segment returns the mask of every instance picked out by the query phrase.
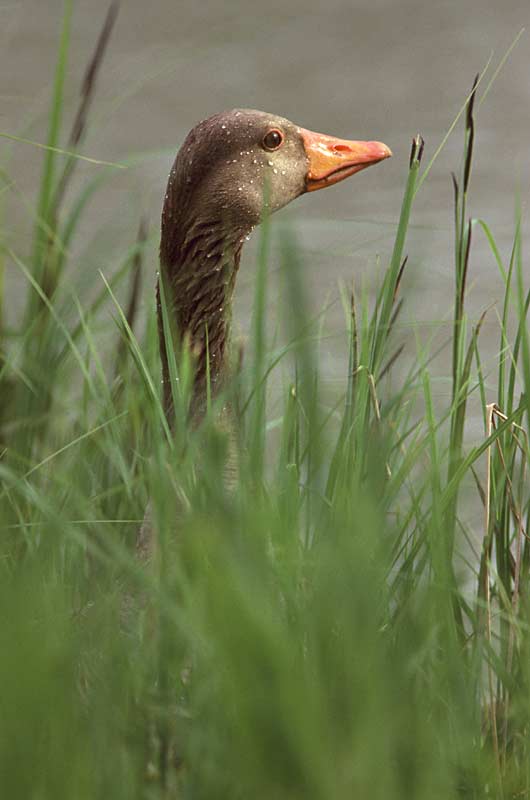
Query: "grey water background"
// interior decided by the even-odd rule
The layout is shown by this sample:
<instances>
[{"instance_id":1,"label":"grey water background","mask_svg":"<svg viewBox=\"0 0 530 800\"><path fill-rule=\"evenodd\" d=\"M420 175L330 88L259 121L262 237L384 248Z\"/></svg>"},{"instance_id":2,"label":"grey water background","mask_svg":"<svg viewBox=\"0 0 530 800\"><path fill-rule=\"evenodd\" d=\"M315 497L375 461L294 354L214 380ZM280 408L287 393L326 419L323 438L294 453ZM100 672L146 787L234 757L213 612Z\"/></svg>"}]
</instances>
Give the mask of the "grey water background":
<instances>
[{"instance_id":1,"label":"grey water background","mask_svg":"<svg viewBox=\"0 0 530 800\"><path fill-rule=\"evenodd\" d=\"M134 165L113 175L94 200L73 248L78 279L87 287L100 281L98 269L109 274L134 237L141 213L150 219L152 238L142 295L144 309L152 303L160 208L171 160L188 130L201 118L228 107L254 107L279 113L303 126L345 138L380 139L392 147L394 158L329 190L305 196L275 217L275 226L288 219L297 236L311 314L327 305L321 358L324 374L331 387L344 387L346 343L343 310L339 299L338 282L372 285L390 253L407 170L411 137L419 131L426 140L425 164L429 160L464 101L475 75L491 60L490 75L520 30L529 24L529 1L450 0L436 3L413 0L371 0L363 3L340 0L224 1L124 0L99 84L90 135L83 147L85 155L118 162L135 155ZM470 214L488 221L506 260L512 243L516 197L526 208L530 173L530 33L524 33L477 113L476 151L469 205ZM460 165L462 125L457 126L417 197L407 249L411 259L403 288L405 304L396 338L406 341L409 363L416 358L416 340L441 342L449 332L453 287L452 189L449 173ZM0 3L0 131L45 141L49 100L63 7L61 0L20 0ZM15 185L3 199L3 235L18 248L28 237L43 154L32 146L2 142L0 159ZM498 332L495 304L502 298L502 283L486 240L477 229L474 238L467 309L473 319L492 304L483 332L488 388L494 401ZM73 17L66 118L71 119L84 66L90 56L107 7L106 0L77 0ZM243 335L249 326L256 244L253 240L244 253L237 290L235 320ZM22 277L10 264L6 284L12 299L7 312L15 322ZM478 404L468 437L472 442L482 435ZM438 399L448 398L450 384L441 377L434 385ZM93 176L97 167L80 164L76 185ZM270 291L270 315L278 306L279 284L273 281ZM433 374L448 375L448 352L433 368Z\"/></svg>"}]
</instances>

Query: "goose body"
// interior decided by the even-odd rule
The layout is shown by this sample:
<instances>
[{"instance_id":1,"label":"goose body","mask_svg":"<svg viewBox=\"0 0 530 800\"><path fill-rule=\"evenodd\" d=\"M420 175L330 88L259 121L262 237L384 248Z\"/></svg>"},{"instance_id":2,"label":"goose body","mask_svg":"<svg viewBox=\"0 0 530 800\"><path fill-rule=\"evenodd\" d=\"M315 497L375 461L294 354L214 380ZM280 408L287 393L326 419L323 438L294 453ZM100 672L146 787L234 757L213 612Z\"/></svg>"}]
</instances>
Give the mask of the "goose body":
<instances>
[{"instance_id":1,"label":"goose body","mask_svg":"<svg viewBox=\"0 0 530 800\"><path fill-rule=\"evenodd\" d=\"M221 388L226 374L232 299L243 244L264 215L275 212L302 194L332 185L392 155L390 149L382 143L344 140L307 130L279 116L255 110L236 109L212 116L200 122L190 131L176 157L169 176L162 213L160 255L160 272L167 290L166 300L179 340L186 339L195 358L195 378L192 401L192 413L195 420L200 419L204 409L208 377L213 394ZM158 319L166 412L170 410L172 395L158 286ZM137 538L137 552L143 560L148 559L155 548L149 508Z\"/></svg>"}]
</instances>

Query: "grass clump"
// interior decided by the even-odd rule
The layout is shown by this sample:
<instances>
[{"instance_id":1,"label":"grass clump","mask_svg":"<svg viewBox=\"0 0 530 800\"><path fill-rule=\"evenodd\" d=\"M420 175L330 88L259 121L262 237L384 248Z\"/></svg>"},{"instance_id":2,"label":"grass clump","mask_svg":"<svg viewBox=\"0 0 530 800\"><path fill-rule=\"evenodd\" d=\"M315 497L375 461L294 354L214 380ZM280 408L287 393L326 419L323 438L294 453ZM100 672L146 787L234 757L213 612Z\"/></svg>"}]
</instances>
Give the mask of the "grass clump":
<instances>
[{"instance_id":1,"label":"grass clump","mask_svg":"<svg viewBox=\"0 0 530 800\"><path fill-rule=\"evenodd\" d=\"M213 398L200 428L187 425L192 370L185 357L169 364L173 390L172 433L163 412L154 303L142 333L137 335L139 282L148 235L143 224L117 272L85 304L69 288L70 246L98 177L68 204L66 190L85 131L93 89L116 13L113 3L88 71L66 157L59 154L70 13L65 15L31 252L3 242L4 259L19 268L27 286L26 311L16 332L0 329L0 501L2 572L0 784L8 797L269 798L516 798L530 793L528 727L530 719L528 490L530 363L527 317L530 291L524 277L520 222L516 224L511 260L505 265L487 223L466 217L472 158L476 83L468 100L462 175L455 178L455 297L452 333L452 394L446 407L433 403L429 348L421 341L411 370L397 372L401 349L395 342L408 223L421 178L422 139L414 140L393 252L373 305L354 291L345 300L349 355L342 394L330 408L320 379L316 338L304 303L298 251L288 230L283 233L280 250L289 345L272 353L267 345L266 292L269 228L263 227L250 356L230 390L242 447L240 477L234 491L226 492L222 478L230 448ZM470 324L465 309L472 235L485 233L505 283L496 393L486 387L479 321ZM134 557L134 539L149 499L160 546L149 570ZM282 357L294 362L280 417L267 422L267 382ZM484 524L469 545L461 518L463 485L472 479L484 510ZM470 396L481 398L485 434L471 445L464 438ZM99 327L110 307L116 321L115 350L103 352ZM130 294L122 308L115 295L116 285L130 276ZM135 612L124 614L129 597L143 598ZM164 314L165 337L171 336L171 320Z\"/></svg>"}]
</instances>

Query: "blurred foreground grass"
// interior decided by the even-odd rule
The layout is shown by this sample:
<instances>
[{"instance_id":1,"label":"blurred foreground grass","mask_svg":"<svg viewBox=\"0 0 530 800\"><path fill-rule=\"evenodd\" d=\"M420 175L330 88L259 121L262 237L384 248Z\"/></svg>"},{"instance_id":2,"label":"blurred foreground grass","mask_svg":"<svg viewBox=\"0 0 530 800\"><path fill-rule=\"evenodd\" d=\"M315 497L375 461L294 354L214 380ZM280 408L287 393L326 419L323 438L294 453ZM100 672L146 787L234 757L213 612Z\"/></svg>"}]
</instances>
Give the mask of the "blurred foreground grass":
<instances>
[{"instance_id":1,"label":"blurred foreground grass","mask_svg":"<svg viewBox=\"0 0 530 800\"><path fill-rule=\"evenodd\" d=\"M19 269L26 281L25 312L16 331L2 324L2 311L12 300L0 290L0 481L1 558L0 691L0 784L3 798L319 798L516 798L530 795L529 527L528 436L530 401L529 289L517 220L510 262L504 263L486 222L468 219L466 207L473 151L473 94L467 103L463 168L455 180L455 292L452 334L452 395L443 409L432 401L429 345L418 342L418 359L408 373L392 376L399 352L393 343L409 216L421 173L422 141L414 141L393 254L374 305L362 296L343 296L350 357L344 371L344 393L331 408L319 380L318 321L308 319L296 243L284 232L280 252L288 347L270 352L266 331L268 225L263 226L253 326L245 367L229 389L242 445L241 479L234 493L226 494L222 478L228 443L216 424L217 403L197 431L187 424L189 365L179 362L172 436L162 410L154 303L144 332L135 337L139 283L147 237L143 228L108 284L96 274L90 302L72 291L70 248L90 197L103 181L97 176L70 200L67 188L85 137L98 69L114 22L113 3L87 76L70 139L63 138L61 122L69 40L68 5L60 44L32 249L5 237L0 268ZM466 318L465 299L472 231L486 235L506 286L499 340L497 391L492 397L482 370L480 323ZM460 519L462 483L472 476L484 507L484 525L469 545ZM134 556L134 539L149 498L160 547L150 569L141 568ZM280 417L266 421L267 379L282 359L293 365ZM469 396L480 396L485 433L471 448L463 443ZM110 306L118 323L114 341L101 352L99 327ZM113 292L129 279L130 297L121 309ZM123 598L142 597L138 608L125 616Z\"/></svg>"}]
</instances>

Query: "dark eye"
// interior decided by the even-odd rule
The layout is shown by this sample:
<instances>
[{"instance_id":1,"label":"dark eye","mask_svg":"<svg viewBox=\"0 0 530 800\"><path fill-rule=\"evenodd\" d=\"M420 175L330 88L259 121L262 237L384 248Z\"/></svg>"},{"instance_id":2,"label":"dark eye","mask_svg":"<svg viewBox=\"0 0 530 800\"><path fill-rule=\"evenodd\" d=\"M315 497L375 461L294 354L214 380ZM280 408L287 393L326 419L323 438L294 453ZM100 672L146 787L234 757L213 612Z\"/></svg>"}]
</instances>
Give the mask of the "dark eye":
<instances>
[{"instance_id":1,"label":"dark eye","mask_svg":"<svg viewBox=\"0 0 530 800\"><path fill-rule=\"evenodd\" d=\"M283 140L283 135L281 131L277 129L272 129L265 135L262 142L265 149L270 150L274 150L278 148L282 144Z\"/></svg>"}]
</instances>

